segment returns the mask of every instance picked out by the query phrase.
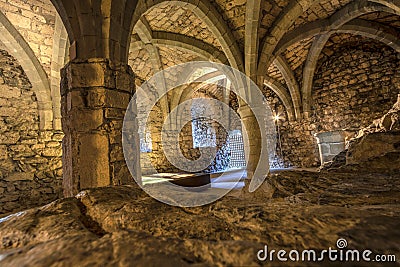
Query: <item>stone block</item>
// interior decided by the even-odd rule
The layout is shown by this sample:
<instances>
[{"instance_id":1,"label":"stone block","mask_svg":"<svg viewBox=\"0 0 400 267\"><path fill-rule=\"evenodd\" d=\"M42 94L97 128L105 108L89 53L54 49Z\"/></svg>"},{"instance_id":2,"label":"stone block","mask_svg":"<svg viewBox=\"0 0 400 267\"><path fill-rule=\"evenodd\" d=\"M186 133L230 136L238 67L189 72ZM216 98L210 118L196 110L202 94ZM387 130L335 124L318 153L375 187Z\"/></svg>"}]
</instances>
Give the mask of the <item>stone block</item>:
<instances>
[{"instance_id":1,"label":"stone block","mask_svg":"<svg viewBox=\"0 0 400 267\"><path fill-rule=\"evenodd\" d=\"M92 88L90 89L80 93L82 93L88 94L83 98L86 100L84 104L86 107L93 108L105 107L107 105L106 98L106 93L107 89L103 88Z\"/></svg>"},{"instance_id":2,"label":"stone block","mask_svg":"<svg viewBox=\"0 0 400 267\"><path fill-rule=\"evenodd\" d=\"M46 164L48 161L48 159L38 156L34 157L33 157L25 159L24 162L27 164Z\"/></svg>"},{"instance_id":3,"label":"stone block","mask_svg":"<svg viewBox=\"0 0 400 267\"><path fill-rule=\"evenodd\" d=\"M122 148L120 145L114 145L111 147L110 156L110 162L124 161L124 156Z\"/></svg>"},{"instance_id":4,"label":"stone block","mask_svg":"<svg viewBox=\"0 0 400 267\"><path fill-rule=\"evenodd\" d=\"M31 28L31 22L30 18L22 16L22 15L14 13L8 12L6 14L7 17L13 25L17 25L18 28L29 29Z\"/></svg>"},{"instance_id":5,"label":"stone block","mask_svg":"<svg viewBox=\"0 0 400 267\"><path fill-rule=\"evenodd\" d=\"M107 78L106 74L106 70L104 65L99 63L83 63L79 64L71 64L67 67L68 73L67 72L68 78L69 83L68 88L78 88L99 87L106 86L110 87L114 87Z\"/></svg>"},{"instance_id":6,"label":"stone block","mask_svg":"<svg viewBox=\"0 0 400 267\"><path fill-rule=\"evenodd\" d=\"M62 141L62 140L64 136L64 134L62 133L57 133L52 136L52 140L57 141Z\"/></svg>"},{"instance_id":7,"label":"stone block","mask_svg":"<svg viewBox=\"0 0 400 267\"><path fill-rule=\"evenodd\" d=\"M57 169L55 173L56 177L60 177L61 178L63 174L63 173L62 169Z\"/></svg>"},{"instance_id":8,"label":"stone block","mask_svg":"<svg viewBox=\"0 0 400 267\"><path fill-rule=\"evenodd\" d=\"M60 157L62 156L62 152L61 148L45 148L42 153L43 156L48 157Z\"/></svg>"},{"instance_id":9,"label":"stone block","mask_svg":"<svg viewBox=\"0 0 400 267\"><path fill-rule=\"evenodd\" d=\"M76 105L80 106L85 105L86 107L95 108L101 107L110 108L115 108L126 109L129 103L131 98L130 94L116 91L104 88L94 88L96 89L91 89L86 92L88 96L84 97L80 96L82 99L76 99L77 103ZM76 104L72 103L72 107Z\"/></svg>"},{"instance_id":10,"label":"stone block","mask_svg":"<svg viewBox=\"0 0 400 267\"><path fill-rule=\"evenodd\" d=\"M107 90L106 93L106 105L107 107L124 109L125 110L128 106L129 103L131 99L131 95L127 93L118 92L118 91Z\"/></svg>"},{"instance_id":11,"label":"stone block","mask_svg":"<svg viewBox=\"0 0 400 267\"><path fill-rule=\"evenodd\" d=\"M8 155L7 146L3 145L0 145L0 160L3 160L8 158Z\"/></svg>"},{"instance_id":12,"label":"stone block","mask_svg":"<svg viewBox=\"0 0 400 267\"><path fill-rule=\"evenodd\" d=\"M127 73L125 73L118 71L120 72L116 72L116 77L115 75L116 81L116 89L125 91L130 93L132 95L135 89L134 78L133 74L131 75Z\"/></svg>"},{"instance_id":13,"label":"stone block","mask_svg":"<svg viewBox=\"0 0 400 267\"><path fill-rule=\"evenodd\" d=\"M110 185L110 173L109 150L109 142L107 136L99 134L81 134L78 138L80 144L79 147L79 151L76 151L72 156L78 157L79 168L73 171L77 171L80 179L80 189L106 186Z\"/></svg>"},{"instance_id":14,"label":"stone block","mask_svg":"<svg viewBox=\"0 0 400 267\"><path fill-rule=\"evenodd\" d=\"M53 134L53 132L51 131L41 131L39 134L39 139L42 141L50 141Z\"/></svg>"},{"instance_id":15,"label":"stone block","mask_svg":"<svg viewBox=\"0 0 400 267\"><path fill-rule=\"evenodd\" d=\"M26 37L27 41L32 42L38 44L42 43L43 37L40 33L36 33L31 31L27 31L26 33ZM40 51L35 51L38 52Z\"/></svg>"},{"instance_id":16,"label":"stone block","mask_svg":"<svg viewBox=\"0 0 400 267\"><path fill-rule=\"evenodd\" d=\"M125 111L126 110L122 109L109 108L105 110L105 118L110 119L121 119L123 120L125 115Z\"/></svg>"},{"instance_id":17,"label":"stone block","mask_svg":"<svg viewBox=\"0 0 400 267\"><path fill-rule=\"evenodd\" d=\"M20 138L20 134L17 132L6 132L8 133L1 134L0 137L0 143L3 144L16 144Z\"/></svg>"},{"instance_id":18,"label":"stone block","mask_svg":"<svg viewBox=\"0 0 400 267\"><path fill-rule=\"evenodd\" d=\"M60 147L61 143L59 142L51 141L46 143L46 147L51 148Z\"/></svg>"},{"instance_id":19,"label":"stone block","mask_svg":"<svg viewBox=\"0 0 400 267\"><path fill-rule=\"evenodd\" d=\"M319 149L320 147L320 153L321 151L322 155L327 155L331 154L331 152L330 145L326 144L320 144Z\"/></svg>"},{"instance_id":20,"label":"stone block","mask_svg":"<svg viewBox=\"0 0 400 267\"><path fill-rule=\"evenodd\" d=\"M7 85L0 84L1 97L6 99L13 98L19 98L21 95L21 91L20 89L16 87L12 87Z\"/></svg>"},{"instance_id":21,"label":"stone block","mask_svg":"<svg viewBox=\"0 0 400 267\"><path fill-rule=\"evenodd\" d=\"M69 121L64 124L69 127L70 130L74 128L74 131L79 131L86 132L90 130L94 130L99 128L103 125L104 121L103 115L103 111L102 109L92 110L84 109L86 110L76 110L78 109L74 110L69 113L70 117Z\"/></svg>"},{"instance_id":22,"label":"stone block","mask_svg":"<svg viewBox=\"0 0 400 267\"><path fill-rule=\"evenodd\" d=\"M331 154L336 155L345 150L345 143L332 143L334 144L330 144L330 148Z\"/></svg>"},{"instance_id":23,"label":"stone block","mask_svg":"<svg viewBox=\"0 0 400 267\"><path fill-rule=\"evenodd\" d=\"M343 133L340 131L335 131L331 132L326 132L315 134L316 139L317 137L318 143L336 143L343 142L344 140Z\"/></svg>"},{"instance_id":24,"label":"stone block","mask_svg":"<svg viewBox=\"0 0 400 267\"><path fill-rule=\"evenodd\" d=\"M41 34L48 35L52 35L54 32L53 26L52 28L50 25L46 25L46 24L42 26L40 32Z\"/></svg>"},{"instance_id":25,"label":"stone block","mask_svg":"<svg viewBox=\"0 0 400 267\"><path fill-rule=\"evenodd\" d=\"M12 173L7 177L3 180L11 182L18 181L26 181L33 180L34 178L34 173L26 172L16 172Z\"/></svg>"},{"instance_id":26,"label":"stone block","mask_svg":"<svg viewBox=\"0 0 400 267\"><path fill-rule=\"evenodd\" d=\"M23 139L19 141L21 142L19 143L26 145L35 145L38 141L35 139Z\"/></svg>"},{"instance_id":27,"label":"stone block","mask_svg":"<svg viewBox=\"0 0 400 267\"><path fill-rule=\"evenodd\" d=\"M31 149L35 151L39 151L45 148L45 144L35 144L31 146Z\"/></svg>"}]
</instances>

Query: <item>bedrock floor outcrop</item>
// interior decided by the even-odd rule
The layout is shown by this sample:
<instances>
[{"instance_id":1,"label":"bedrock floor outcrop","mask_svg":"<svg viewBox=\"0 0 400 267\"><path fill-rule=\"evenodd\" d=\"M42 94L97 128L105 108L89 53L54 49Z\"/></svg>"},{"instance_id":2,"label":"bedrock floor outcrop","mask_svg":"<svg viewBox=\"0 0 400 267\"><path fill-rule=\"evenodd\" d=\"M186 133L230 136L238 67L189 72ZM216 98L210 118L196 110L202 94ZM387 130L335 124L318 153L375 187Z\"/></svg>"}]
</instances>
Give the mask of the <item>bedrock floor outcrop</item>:
<instances>
[{"instance_id":1,"label":"bedrock floor outcrop","mask_svg":"<svg viewBox=\"0 0 400 267\"><path fill-rule=\"evenodd\" d=\"M299 250L308 249L322 250L336 247L336 242L340 237L347 240L349 249L368 249L378 254L394 254L400 259L400 174L388 174L360 173L340 170L335 172L305 172L295 171L275 173L269 176L264 194L227 196L215 203L197 208L181 208L169 206L156 201L134 186L107 187L84 191L75 197L59 200L45 206L32 209L0 219L0 266L6 266L213 266L257 266L272 263L258 261L256 253L267 245L271 249ZM282 262L275 262L271 264L281 266Z\"/></svg>"}]
</instances>

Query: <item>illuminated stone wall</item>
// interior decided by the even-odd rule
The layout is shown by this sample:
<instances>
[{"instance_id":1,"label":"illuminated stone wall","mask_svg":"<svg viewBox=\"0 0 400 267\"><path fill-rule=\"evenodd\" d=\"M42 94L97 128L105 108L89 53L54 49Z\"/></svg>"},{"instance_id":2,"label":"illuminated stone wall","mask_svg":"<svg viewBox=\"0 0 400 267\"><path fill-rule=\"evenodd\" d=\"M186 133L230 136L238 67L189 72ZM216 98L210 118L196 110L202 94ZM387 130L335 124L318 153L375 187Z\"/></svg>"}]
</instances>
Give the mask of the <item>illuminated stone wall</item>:
<instances>
[{"instance_id":1,"label":"illuminated stone wall","mask_svg":"<svg viewBox=\"0 0 400 267\"><path fill-rule=\"evenodd\" d=\"M63 136L62 132L56 131L40 131L36 94L32 92L30 82L16 60L5 51L0 49L0 214L24 209L47 203L58 198L61 194L62 165L61 158L62 153L61 144Z\"/></svg>"}]
</instances>

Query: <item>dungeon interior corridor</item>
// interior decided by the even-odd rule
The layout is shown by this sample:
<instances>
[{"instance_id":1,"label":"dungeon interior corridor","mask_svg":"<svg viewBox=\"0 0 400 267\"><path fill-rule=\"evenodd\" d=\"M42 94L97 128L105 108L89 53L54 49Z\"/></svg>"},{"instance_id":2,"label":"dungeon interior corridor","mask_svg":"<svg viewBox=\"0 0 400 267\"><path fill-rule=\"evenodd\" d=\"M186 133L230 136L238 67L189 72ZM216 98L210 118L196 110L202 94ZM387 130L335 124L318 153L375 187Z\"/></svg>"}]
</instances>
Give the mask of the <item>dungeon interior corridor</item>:
<instances>
[{"instance_id":1,"label":"dungeon interior corridor","mask_svg":"<svg viewBox=\"0 0 400 267\"><path fill-rule=\"evenodd\" d=\"M0 266L280 266L285 263L276 259L261 260L258 253L266 247L280 251L338 248L338 240L347 241L343 249L372 250L370 266L400 266L400 0L0 0ZM179 205L172 194L161 200L142 189L171 184L205 188L194 190L197 194L232 191L204 204ZM310 266L319 264L310 259L285 264ZM377 262L377 256L384 256L389 263Z\"/></svg>"}]
</instances>

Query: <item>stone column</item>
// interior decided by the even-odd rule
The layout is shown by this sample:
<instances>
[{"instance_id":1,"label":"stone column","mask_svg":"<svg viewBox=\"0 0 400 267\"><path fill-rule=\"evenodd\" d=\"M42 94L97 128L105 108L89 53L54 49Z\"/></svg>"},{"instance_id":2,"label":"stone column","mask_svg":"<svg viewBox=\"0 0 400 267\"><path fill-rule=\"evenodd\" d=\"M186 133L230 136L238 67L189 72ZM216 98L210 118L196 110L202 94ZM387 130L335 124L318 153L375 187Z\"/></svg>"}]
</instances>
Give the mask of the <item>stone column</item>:
<instances>
[{"instance_id":1,"label":"stone column","mask_svg":"<svg viewBox=\"0 0 400 267\"><path fill-rule=\"evenodd\" d=\"M247 178L250 179L252 178L257 167L258 163L260 159L261 149L261 140L262 136L259 125L255 116L249 106L245 105L240 107L238 111L245 129L243 129L243 137L245 149L246 158L247 166ZM267 164L268 164L268 157L267 160Z\"/></svg>"},{"instance_id":2,"label":"stone column","mask_svg":"<svg viewBox=\"0 0 400 267\"><path fill-rule=\"evenodd\" d=\"M62 72L61 91L62 103L62 125L65 136L63 140L63 179L64 195L68 197L74 195L83 189L112 185L127 184L134 182L125 163L122 146L122 128L124 115L131 98L135 91L134 74L128 65L119 63L115 64L106 59L90 59L86 60L74 60L66 65ZM137 126L135 135L137 136Z\"/></svg>"}]
</instances>

